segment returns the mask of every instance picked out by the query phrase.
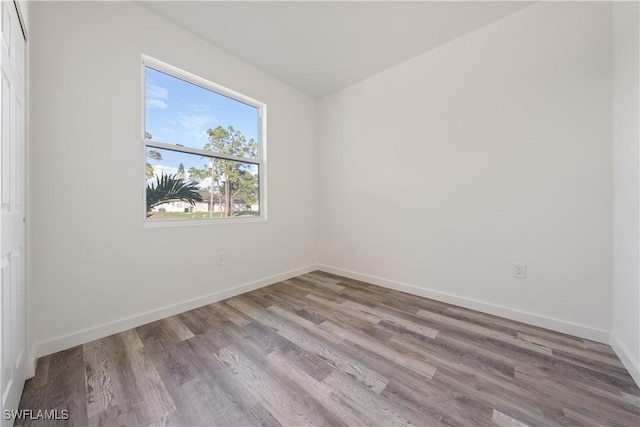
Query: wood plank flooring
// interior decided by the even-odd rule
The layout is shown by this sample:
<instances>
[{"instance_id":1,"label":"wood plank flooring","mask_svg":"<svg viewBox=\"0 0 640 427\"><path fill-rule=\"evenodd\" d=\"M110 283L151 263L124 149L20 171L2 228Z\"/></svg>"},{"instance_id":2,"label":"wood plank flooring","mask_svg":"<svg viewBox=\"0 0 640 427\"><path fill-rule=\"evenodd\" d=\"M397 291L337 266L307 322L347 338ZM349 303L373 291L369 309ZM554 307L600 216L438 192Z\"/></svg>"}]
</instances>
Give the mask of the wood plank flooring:
<instances>
[{"instance_id":1,"label":"wood plank flooring","mask_svg":"<svg viewBox=\"0 0 640 427\"><path fill-rule=\"evenodd\" d=\"M640 391L609 346L324 273L315 272L38 359L36 376L26 383L20 409L68 409L71 418L55 425L298 426L308 425L439 426L640 426ZM43 425L47 423L22 420L15 425Z\"/></svg>"}]
</instances>

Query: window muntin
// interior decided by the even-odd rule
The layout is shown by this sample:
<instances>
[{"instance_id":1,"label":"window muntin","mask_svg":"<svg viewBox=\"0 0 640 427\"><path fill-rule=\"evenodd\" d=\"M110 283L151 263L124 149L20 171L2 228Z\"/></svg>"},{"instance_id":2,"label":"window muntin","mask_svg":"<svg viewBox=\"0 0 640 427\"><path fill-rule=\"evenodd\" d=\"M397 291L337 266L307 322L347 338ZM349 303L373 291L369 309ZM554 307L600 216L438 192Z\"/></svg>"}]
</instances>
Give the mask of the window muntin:
<instances>
[{"instance_id":1,"label":"window muntin","mask_svg":"<svg viewBox=\"0 0 640 427\"><path fill-rule=\"evenodd\" d=\"M143 71L144 83L144 126L143 142L145 149L145 193L147 197L145 215L148 221L207 220L220 220L264 218L264 104L152 59L145 59ZM177 182L191 184L191 200L175 199L150 206L149 197L153 199L164 190L168 179L170 184Z\"/></svg>"},{"instance_id":2,"label":"window muntin","mask_svg":"<svg viewBox=\"0 0 640 427\"><path fill-rule=\"evenodd\" d=\"M148 146L146 150L147 156L147 163L151 165L154 171L147 166L147 176L148 183L154 184L157 176L166 175L180 177L187 181L195 181L199 183L197 191L201 199L192 205L181 201L174 201L163 203L153 207L147 214L152 214L148 217L154 220L203 220L224 218L225 212L230 211L233 218L250 217L256 217L260 215L259 190L258 180L259 174L259 164L234 161ZM232 179L239 175L244 175L244 179ZM226 187L228 181L230 185L228 191ZM225 178L231 176L230 181Z\"/></svg>"}]
</instances>

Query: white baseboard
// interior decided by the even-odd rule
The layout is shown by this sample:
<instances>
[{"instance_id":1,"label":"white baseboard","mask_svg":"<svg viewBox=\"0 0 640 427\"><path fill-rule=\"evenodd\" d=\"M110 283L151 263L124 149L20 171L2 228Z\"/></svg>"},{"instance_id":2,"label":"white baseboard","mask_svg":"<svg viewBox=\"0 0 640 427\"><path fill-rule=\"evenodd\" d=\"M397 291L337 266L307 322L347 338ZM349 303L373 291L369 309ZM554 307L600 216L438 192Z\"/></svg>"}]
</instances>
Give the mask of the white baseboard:
<instances>
[{"instance_id":1,"label":"white baseboard","mask_svg":"<svg viewBox=\"0 0 640 427\"><path fill-rule=\"evenodd\" d=\"M316 270L324 271L330 273L423 297L459 306L575 336L611 345L631 374L636 382L639 382L640 374L637 361L618 339L607 331L543 316L442 292L325 265L311 265L238 286L144 313L82 330L46 341L35 343L26 362L27 377L32 377L35 373L36 362L37 358L79 345L193 309L263 287Z\"/></svg>"},{"instance_id":2,"label":"white baseboard","mask_svg":"<svg viewBox=\"0 0 640 427\"><path fill-rule=\"evenodd\" d=\"M35 375L37 358L36 353L37 355L37 349L36 345L32 345L27 354L27 358L25 367L25 371L26 379L33 378Z\"/></svg>"},{"instance_id":3,"label":"white baseboard","mask_svg":"<svg viewBox=\"0 0 640 427\"><path fill-rule=\"evenodd\" d=\"M217 292L140 314L82 330L69 334L34 344L35 349L30 355L30 359L27 364L35 372L35 364L37 358L60 351L98 339L171 316L175 315L222 300L304 274L308 273L317 269L314 264L304 267Z\"/></svg>"},{"instance_id":4,"label":"white baseboard","mask_svg":"<svg viewBox=\"0 0 640 427\"><path fill-rule=\"evenodd\" d=\"M490 314L540 327L602 343L609 344L609 332L607 331L544 316L517 310L485 302L459 296L399 282L355 272L325 265L318 265L318 269L322 271L369 283L423 297Z\"/></svg>"},{"instance_id":5,"label":"white baseboard","mask_svg":"<svg viewBox=\"0 0 640 427\"><path fill-rule=\"evenodd\" d=\"M613 349L638 386L640 386L640 359L638 359L639 355L633 355L632 353L620 339L613 330L610 337L610 344Z\"/></svg>"}]
</instances>

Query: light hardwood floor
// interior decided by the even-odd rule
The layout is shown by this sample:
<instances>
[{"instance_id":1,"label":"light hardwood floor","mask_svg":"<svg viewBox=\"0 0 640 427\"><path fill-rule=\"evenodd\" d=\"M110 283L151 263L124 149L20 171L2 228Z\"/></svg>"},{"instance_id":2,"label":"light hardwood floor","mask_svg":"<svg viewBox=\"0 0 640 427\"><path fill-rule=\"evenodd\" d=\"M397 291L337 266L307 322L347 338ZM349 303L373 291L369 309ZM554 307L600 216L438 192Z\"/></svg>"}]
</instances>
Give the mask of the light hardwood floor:
<instances>
[{"instance_id":1,"label":"light hardwood floor","mask_svg":"<svg viewBox=\"0 0 640 427\"><path fill-rule=\"evenodd\" d=\"M329 274L315 272L41 358L34 378L27 382L21 403L21 409L68 409L72 425L186 425L229 426L278 425L292 426L313 425L335 426L344 425L486 426L609 425L640 426L640 391L609 346L561 334Z\"/></svg>"}]
</instances>

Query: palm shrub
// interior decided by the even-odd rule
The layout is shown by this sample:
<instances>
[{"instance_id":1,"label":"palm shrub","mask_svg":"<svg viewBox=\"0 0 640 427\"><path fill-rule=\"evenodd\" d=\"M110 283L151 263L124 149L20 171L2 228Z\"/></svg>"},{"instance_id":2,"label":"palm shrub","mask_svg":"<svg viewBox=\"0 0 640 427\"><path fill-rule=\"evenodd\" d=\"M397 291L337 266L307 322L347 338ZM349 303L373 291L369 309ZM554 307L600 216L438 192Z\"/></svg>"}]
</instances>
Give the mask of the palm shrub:
<instances>
[{"instance_id":1,"label":"palm shrub","mask_svg":"<svg viewBox=\"0 0 640 427\"><path fill-rule=\"evenodd\" d=\"M172 175L162 174L147 184L146 191L147 217L152 215L152 209L157 206L166 203L176 201L182 201L188 203L192 206L197 202L204 201L199 193L199 189L195 181L187 181L176 174Z\"/></svg>"}]
</instances>

